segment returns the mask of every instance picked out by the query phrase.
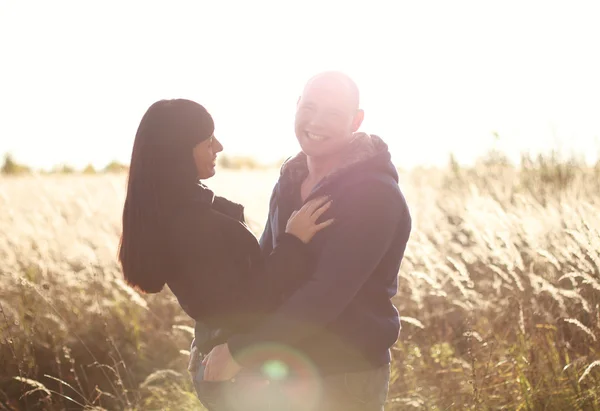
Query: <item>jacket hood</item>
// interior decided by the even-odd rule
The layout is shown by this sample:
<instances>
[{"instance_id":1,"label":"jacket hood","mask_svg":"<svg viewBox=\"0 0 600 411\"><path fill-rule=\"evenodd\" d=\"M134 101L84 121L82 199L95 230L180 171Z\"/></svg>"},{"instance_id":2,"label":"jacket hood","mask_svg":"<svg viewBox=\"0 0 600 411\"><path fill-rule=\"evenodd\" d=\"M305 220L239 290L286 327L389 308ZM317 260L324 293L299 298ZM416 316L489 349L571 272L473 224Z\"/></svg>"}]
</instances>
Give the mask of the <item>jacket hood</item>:
<instances>
[{"instance_id":1,"label":"jacket hood","mask_svg":"<svg viewBox=\"0 0 600 411\"><path fill-rule=\"evenodd\" d=\"M322 181L319 186L327 184L340 178L348 177L348 174L368 172L386 174L393 178L397 183L399 179L397 170L391 161L391 157L387 145L379 136L362 132L354 133L354 137L344 151L340 167L333 170ZM281 167L280 180L285 184L302 182L308 174L307 155L302 152L286 161Z\"/></svg>"}]
</instances>

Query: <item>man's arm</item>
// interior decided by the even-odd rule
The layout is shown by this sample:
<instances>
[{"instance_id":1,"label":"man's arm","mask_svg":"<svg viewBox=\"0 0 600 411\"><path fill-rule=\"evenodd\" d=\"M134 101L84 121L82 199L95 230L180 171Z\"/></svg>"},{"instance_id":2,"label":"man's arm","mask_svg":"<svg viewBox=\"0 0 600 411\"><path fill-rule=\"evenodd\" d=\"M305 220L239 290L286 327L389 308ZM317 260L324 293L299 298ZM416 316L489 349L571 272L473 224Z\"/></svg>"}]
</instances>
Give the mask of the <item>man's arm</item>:
<instances>
[{"instance_id":1,"label":"man's arm","mask_svg":"<svg viewBox=\"0 0 600 411\"><path fill-rule=\"evenodd\" d=\"M356 192L351 192L343 201L343 205L335 211L336 223L332 226L329 240L324 247L313 278L295 293L269 318L250 334L237 335L229 339L228 346L235 359L243 365L243 351L252 345L272 342L290 344L307 337L336 319L348 305L383 258L394 238L398 223L406 212L399 195L387 185L376 183L358 187Z\"/></svg>"}]
</instances>

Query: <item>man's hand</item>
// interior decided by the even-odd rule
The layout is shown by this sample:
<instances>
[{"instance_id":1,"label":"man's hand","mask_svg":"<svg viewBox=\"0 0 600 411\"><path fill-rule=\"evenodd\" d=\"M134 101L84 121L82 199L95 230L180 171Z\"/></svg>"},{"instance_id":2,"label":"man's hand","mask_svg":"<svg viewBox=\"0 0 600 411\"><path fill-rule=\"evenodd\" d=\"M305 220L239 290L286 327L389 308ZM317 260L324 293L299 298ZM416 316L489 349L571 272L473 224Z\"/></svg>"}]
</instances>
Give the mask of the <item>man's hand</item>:
<instances>
[{"instance_id":1,"label":"man's hand","mask_svg":"<svg viewBox=\"0 0 600 411\"><path fill-rule=\"evenodd\" d=\"M232 379L240 372L241 367L233 358L226 343L217 346L213 348L206 358L206 367L204 373L204 381L227 381Z\"/></svg>"}]
</instances>

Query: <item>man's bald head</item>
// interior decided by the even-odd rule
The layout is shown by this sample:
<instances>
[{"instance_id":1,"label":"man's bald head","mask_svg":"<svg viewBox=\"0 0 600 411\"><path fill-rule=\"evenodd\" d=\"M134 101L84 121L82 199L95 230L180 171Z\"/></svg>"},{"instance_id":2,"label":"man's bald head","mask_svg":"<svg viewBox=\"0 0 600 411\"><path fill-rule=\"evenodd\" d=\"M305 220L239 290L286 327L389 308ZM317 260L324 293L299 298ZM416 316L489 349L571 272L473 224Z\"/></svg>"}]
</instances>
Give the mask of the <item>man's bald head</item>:
<instances>
[{"instance_id":1,"label":"man's bald head","mask_svg":"<svg viewBox=\"0 0 600 411\"><path fill-rule=\"evenodd\" d=\"M336 91L344 93L346 95L349 105L353 109L358 110L360 106L360 93L357 85L351 77L344 73L339 71L325 71L315 75L308 80L303 91L303 95L309 89L316 88L322 88L326 87L332 89L337 89Z\"/></svg>"}]
</instances>

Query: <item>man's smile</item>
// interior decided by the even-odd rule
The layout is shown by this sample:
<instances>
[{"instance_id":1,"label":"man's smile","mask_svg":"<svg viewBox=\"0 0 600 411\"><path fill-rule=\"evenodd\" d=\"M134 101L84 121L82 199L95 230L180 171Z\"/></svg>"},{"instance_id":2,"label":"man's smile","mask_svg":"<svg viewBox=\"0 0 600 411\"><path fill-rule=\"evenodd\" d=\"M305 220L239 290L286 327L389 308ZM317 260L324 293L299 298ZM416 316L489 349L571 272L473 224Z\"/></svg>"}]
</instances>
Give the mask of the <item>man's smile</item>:
<instances>
[{"instance_id":1,"label":"man's smile","mask_svg":"<svg viewBox=\"0 0 600 411\"><path fill-rule=\"evenodd\" d=\"M306 134L309 140L316 141L323 141L328 139L330 137L322 135L308 132Z\"/></svg>"}]
</instances>

